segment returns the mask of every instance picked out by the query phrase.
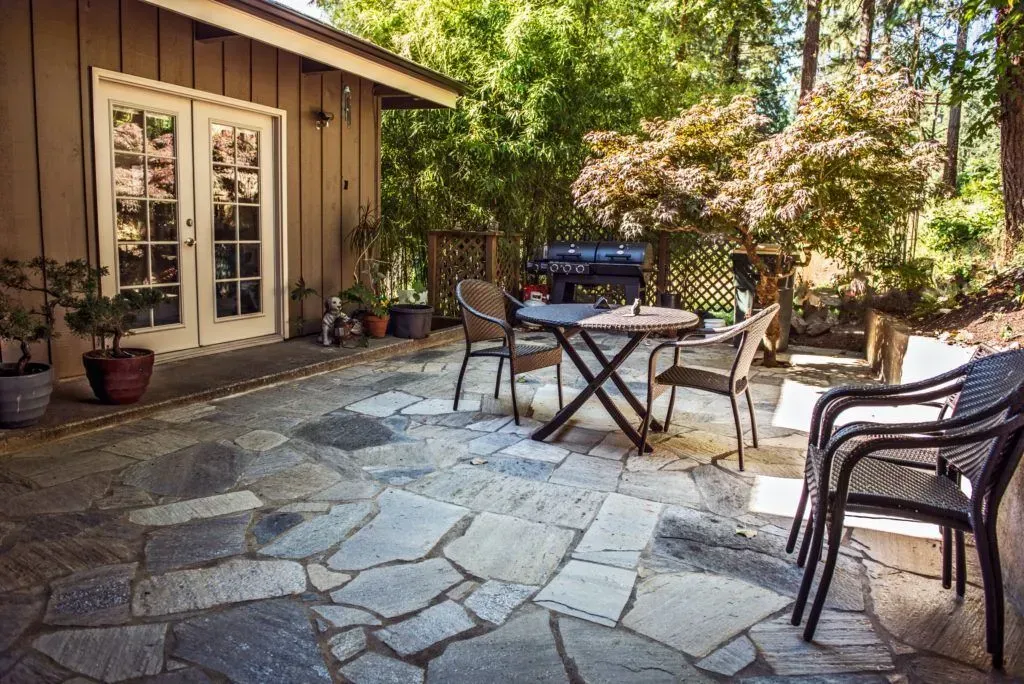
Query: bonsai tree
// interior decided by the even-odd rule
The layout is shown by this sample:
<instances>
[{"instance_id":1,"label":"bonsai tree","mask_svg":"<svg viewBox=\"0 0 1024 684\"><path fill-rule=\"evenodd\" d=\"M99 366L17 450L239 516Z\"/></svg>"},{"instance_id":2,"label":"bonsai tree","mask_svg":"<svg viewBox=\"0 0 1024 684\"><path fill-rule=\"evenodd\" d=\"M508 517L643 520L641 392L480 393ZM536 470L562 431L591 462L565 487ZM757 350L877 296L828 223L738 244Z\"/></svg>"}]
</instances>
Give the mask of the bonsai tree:
<instances>
[{"instance_id":1,"label":"bonsai tree","mask_svg":"<svg viewBox=\"0 0 1024 684\"><path fill-rule=\"evenodd\" d=\"M99 350L114 358L124 358L132 356L122 349L122 340L129 335L138 314L159 304L164 298L162 291L156 288L122 291L112 296L101 295L99 288L100 279L108 273L107 267L89 269L81 290L67 302L69 310L64 317L71 331L83 337L91 337L99 342Z\"/></svg>"}]
</instances>

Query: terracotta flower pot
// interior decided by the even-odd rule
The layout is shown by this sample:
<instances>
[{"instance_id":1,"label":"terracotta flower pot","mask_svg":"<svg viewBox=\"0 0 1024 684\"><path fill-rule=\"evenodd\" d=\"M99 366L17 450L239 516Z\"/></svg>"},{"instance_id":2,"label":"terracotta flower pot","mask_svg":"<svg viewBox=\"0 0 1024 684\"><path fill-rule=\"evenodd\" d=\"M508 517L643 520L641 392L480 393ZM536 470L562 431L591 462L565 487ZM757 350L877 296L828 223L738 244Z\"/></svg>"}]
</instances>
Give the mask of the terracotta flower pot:
<instances>
[{"instance_id":1,"label":"terracotta flower pot","mask_svg":"<svg viewBox=\"0 0 1024 684\"><path fill-rule=\"evenodd\" d=\"M385 338L390 316L381 317L368 313L363 316L363 322L369 336L375 338Z\"/></svg>"},{"instance_id":2,"label":"terracotta flower pot","mask_svg":"<svg viewBox=\"0 0 1024 684\"><path fill-rule=\"evenodd\" d=\"M112 404L128 404L137 402L146 391L152 372L155 356L152 350L133 348L125 348L121 350L131 355L126 357L112 357L101 351L91 351L83 354L83 362L90 385L96 397L102 402Z\"/></svg>"},{"instance_id":3,"label":"terracotta flower pot","mask_svg":"<svg viewBox=\"0 0 1024 684\"><path fill-rule=\"evenodd\" d=\"M52 390L52 370L50 366L42 363L29 363L25 375L12 375L16 364L3 364L0 368L0 427L5 429L26 427L35 424L44 414L49 403Z\"/></svg>"}]
</instances>

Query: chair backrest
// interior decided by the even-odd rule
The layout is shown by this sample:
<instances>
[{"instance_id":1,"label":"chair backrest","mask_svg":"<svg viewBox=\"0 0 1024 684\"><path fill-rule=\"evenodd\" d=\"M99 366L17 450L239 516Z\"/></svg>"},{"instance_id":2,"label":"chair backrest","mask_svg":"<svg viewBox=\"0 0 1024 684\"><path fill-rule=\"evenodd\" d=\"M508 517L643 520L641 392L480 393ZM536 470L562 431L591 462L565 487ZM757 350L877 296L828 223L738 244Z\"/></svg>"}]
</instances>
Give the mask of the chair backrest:
<instances>
[{"instance_id":1,"label":"chair backrest","mask_svg":"<svg viewBox=\"0 0 1024 684\"><path fill-rule=\"evenodd\" d=\"M503 338L505 333L501 326L475 315L473 311L507 322L505 296L501 288L489 282L473 279L459 281L456 287L456 298L459 304L467 342L485 341Z\"/></svg>"},{"instance_id":2,"label":"chair backrest","mask_svg":"<svg viewBox=\"0 0 1024 684\"><path fill-rule=\"evenodd\" d=\"M751 365L759 347L772 321L780 309L780 305L776 303L767 307L736 325L733 329L734 333L744 332L734 361L731 374L734 383L747 376Z\"/></svg>"}]
</instances>

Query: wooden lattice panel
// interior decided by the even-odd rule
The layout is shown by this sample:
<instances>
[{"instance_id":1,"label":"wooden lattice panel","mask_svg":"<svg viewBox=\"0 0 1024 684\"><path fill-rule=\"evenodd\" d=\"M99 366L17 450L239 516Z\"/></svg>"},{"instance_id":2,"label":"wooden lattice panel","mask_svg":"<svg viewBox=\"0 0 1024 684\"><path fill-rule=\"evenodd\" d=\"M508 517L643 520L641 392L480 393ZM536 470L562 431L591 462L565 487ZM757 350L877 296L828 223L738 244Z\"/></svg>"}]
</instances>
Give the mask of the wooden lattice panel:
<instances>
[{"instance_id":1,"label":"wooden lattice panel","mask_svg":"<svg viewBox=\"0 0 1024 684\"><path fill-rule=\"evenodd\" d=\"M732 310L734 303L734 285L731 255L733 248L731 244L690 234L677 234L669 237L669 258L666 291L679 294L681 308L694 311Z\"/></svg>"},{"instance_id":2,"label":"wooden lattice panel","mask_svg":"<svg viewBox=\"0 0 1024 684\"><path fill-rule=\"evenodd\" d=\"M482 235L471 233L444 233L438 241L437 250L437 286L436 301L432 302L436 315L451 317L459 317L458 305L455 296L455 287L460 280L473 278L483 279L485 275L484 266L484 243L485 239Z\"/></svg>"},{"instance_id":3,"label":"wooden lattice panel","mask_svg":"<svg viewBox=\"0 0 1024 684\"><path fill-rule=\"evenodd\" d=\"M525 256L523 249L521 237L517 235L508 237L502 237L498 239L498 259L497 278L498 284L515 297L519 297L521 278L525 268Z\"/></svg>"}]
</instances>

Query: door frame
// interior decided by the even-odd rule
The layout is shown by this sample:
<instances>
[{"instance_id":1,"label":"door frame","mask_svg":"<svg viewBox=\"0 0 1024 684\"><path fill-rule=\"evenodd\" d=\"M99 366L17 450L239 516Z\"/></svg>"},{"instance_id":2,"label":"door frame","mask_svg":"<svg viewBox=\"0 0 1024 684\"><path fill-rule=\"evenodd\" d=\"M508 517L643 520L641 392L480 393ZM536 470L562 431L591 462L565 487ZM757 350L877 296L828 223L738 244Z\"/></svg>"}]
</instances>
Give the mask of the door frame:
<instances>
[{"instance_id":1,"label":"door frame","mask_svg":"<svg viewBox=\"0 0 1024 684\"><path fill-rule=\"evenodd\" d=\"M276 335L280 339L288 338L288 282L287 261L288 247L285 220L287 213L287 185L286 178L288 166L286 137L287 125L287 111L209 92L90 66L94 157L94 178L96 197L98 255L101 265L106 261L113 267L111 273L101 281L101 290L105 293L112 293L116 286L113 271L116 266L111 259L117 255L110 244L105 246L102 237L102 226L112 225L114 208L112 179L106 182L113 159L105 146L96 144L98 134L107 124L107 103L97 96L103 83L118 84L254 112L270 116L273 121L273 152L276 163L273 170L273 191L276 197L273 228L276 234L275 257L275 292L277 296L276 317ZM266 344L266 338L253 339L253 344ZM102 188L100 183L108 183L109 189ZM189 350L174 353L179 356ZM193 350L204 350L202 346Z\"/></svg>"}]
</instances>

